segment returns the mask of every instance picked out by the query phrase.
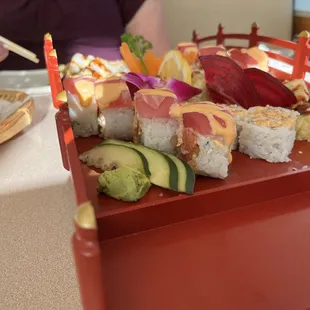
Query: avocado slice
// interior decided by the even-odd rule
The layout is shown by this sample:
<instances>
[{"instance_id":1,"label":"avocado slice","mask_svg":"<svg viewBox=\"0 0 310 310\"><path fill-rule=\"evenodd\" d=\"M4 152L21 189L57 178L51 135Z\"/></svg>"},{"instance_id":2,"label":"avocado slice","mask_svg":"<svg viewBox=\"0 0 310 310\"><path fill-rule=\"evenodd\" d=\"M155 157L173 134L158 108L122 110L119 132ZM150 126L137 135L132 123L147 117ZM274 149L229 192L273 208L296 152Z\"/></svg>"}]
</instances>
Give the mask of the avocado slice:
<instances>
[{"instance_id":1,"label":"avocado slice","mask_svg":"<svg viewBox=\"0 0 310 310\"><path fill-rule=\"evenodd\" d=\"M136 150L140 152L144 155L148 162L151 175L150 174L150 179L151 183L158 186L176 191L179 191L178 184L178 170L176 165L172 159L164 154L153 149L144 146L139 144L135 144L133 143L110 139L112 140L106 140L100 144L102 145L109 144L120 145L128 147Z\"/></svg>"},{"instance_id":2,"label":"avocado slice","mask_svg":"<svg viewBox=\"0 0 310 310\"><path fill-rule=\"evenodd\" d=\"M193 194L194 192L195 178L195 174L193 170L190 165L189 165L185 162L177 158L177 157L167 153L163 153L172 160L173 160L177 167L178 171L178 191L180 192L184 192L189 194Z\"/></svg>"},{"instance_id":3,"label":"avocado slice","mask_svg":"<svg viewBox=\"0 0 310 310\"><path fill-rule=\"evenodd\" d=\"M101 144L96 146L90 150L80 155L79 158L82 162L86 163L89 166L93 166L100 169L104 171L113 170L111 169L126 166L136 169L143 173L149 177L150 175L150 171L148 162L144 155L138 150L121 145L111 144Z\"/></svg>"}]
</instances>

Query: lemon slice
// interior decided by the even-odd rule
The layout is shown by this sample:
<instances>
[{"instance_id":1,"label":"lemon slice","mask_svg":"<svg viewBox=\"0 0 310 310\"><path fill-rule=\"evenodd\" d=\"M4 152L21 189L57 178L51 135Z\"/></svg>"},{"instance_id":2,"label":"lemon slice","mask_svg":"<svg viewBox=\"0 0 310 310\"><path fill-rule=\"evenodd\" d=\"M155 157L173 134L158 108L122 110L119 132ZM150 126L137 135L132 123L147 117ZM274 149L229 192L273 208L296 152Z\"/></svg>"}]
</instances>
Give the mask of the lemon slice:
<instances>
[{"instance_id":1,"label":"lemon slice","mask_svg":"<svg viewBox=\"0 0 310 310\"><path fill-rule=\"evenodd\" d=\"M171 50L165 55L158 72L160 78L166 81L170 78L173 78L187 83L191 85L192 80L191 75L192 77L192 71L190 66L187 61L178 50Z\"/></svg>"}]
</instances>

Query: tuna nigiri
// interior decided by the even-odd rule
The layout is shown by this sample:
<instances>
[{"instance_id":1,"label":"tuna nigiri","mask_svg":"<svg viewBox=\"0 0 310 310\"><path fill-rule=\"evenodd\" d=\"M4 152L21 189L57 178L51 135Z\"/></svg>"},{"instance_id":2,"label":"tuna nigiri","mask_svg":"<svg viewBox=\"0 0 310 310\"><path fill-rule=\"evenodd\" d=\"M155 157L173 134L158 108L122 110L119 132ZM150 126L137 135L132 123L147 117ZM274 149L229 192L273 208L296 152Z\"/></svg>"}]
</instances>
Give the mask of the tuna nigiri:
<instances>
[{"instance_id":1,"label":"tuna nigiri","mask_svg":"<svg viewBox=\"0 0 310 310\"><path fill-rule=\"evenodd\" d=\"M98 135L98 123L97 119L98 115L98 109L94 94L95 90L95 81L92 77L84 76L75 76L77 77L68 78L64 79L63 83L66 94L69 111L70 118L75 136L87 137L93 135Z\"/></svg>"},{"instance_id":2,"label":"tuna nigiri","mask_svg":"<svg viewBox=\"0 0 310 310\"><path fill-rule=\"evenodd\" d=\"M135 93L134 99L135 111L134 140L136 143L140 143L151 148L173 154L176 150L178 122L170 116L169 112L172 105L177 103L177 96L173 93L169 91L156 89L142 89Z\"/></svg>"},{"instance_id":3,"label":"tuna nigiri","mask_svg":"<svg viewBox=\"0 0 310 310\"><path fill-rule=\"evenodd\" d=\"M130 93L125 81L117 77L112 77L105 80L97 80L95 84L95 96L99 109L99 114L98 121L101 128L101 135L106 139L111 139L132 140L133 136L133 127L134 115L133 104Z\"/></svg>"}]
</instances>

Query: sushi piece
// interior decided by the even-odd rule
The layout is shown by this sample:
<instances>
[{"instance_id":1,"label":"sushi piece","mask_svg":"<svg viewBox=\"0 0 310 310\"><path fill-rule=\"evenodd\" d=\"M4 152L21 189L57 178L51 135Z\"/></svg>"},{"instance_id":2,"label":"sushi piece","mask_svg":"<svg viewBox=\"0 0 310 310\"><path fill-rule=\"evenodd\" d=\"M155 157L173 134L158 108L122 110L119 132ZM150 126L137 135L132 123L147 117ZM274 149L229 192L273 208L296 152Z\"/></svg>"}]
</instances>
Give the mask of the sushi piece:
<instances>
[{"instance_id":1,"label":"sushi piece","mask_svg":"<svg viewBox=\"0 0 310 310\"><path fill-rule=\"evenodd\" d=\"M135 93L134 100L135 111L134 132L134 142L142 144L147 147L175 155L177 143L177 134L178 124L177 120L172 118L169 113L170 108L173 104L177 104L177 98L175 94L169 91L156 89L142 89Z\"/></svg>"},{"instance_id":2,"label":"sushi piece","mask_svg":"<svg viewBox=\"0 0 310 310\"><path fill-rule=\"evenodd\" d=\"M229 56L227 51L225 47L222 45L216 45L218 46L210 45L205 45L207 46L200 47L199 51L199 55L201 56L210 55L219 55L228 57Z\"/></svg>"},{"instance_id":3,"label":"sushi piece","mask_svg":"<svg viewBox=\"0 0 310 310\"><path fill-rule=\"evenodd\" d=\"M70 77L81 73L85 68L87 68L90 63L94 58L94 57L90 55L86 57L86 56L80 53L75 53L77 54L74 54L68 66L66 73L66 77Z\"/></svg>"},{"instance_id":4,"label":"sushi piece","mask_svg":"<svg viewBox=\"0 0 310 310\"><path fill-rule=\"evenodd\" d=\"M73 130L75 137L87 137L98 134L98 109L94 94L95 94L95 81L92 77L80 76L69 78L65 78L63 82L64 87L66 95L66 100L68 104L70 120L71 120Z\"/></svg>"},{"instance_id":5,"label":"sushi piece","mask_svg":"<svg viewBox=\"0 0 310 310\"><path fill-rule=\"evenodd\" d=\"M128 68L123 61L110 61L100 58L94 58L89 64L87 68L95 73L93 74L98 76L96 77L103 79L113 77L118 77L125 73L129 72Z\"/></svg>"},{"instance_id":6,"label":"sushi piece","mask_svg":"<svg viewBox=\"0 0 310 310\"><path fill-rule=\"evenodd\" d=\"M182 42L177 45L177 49L180 51L183 56L188 62L190 65L194 65L198 60L198 47L196 43L190 42Z\"/></svg>"},{"instance_id":7,"label":"sushi piece","mask_svg":"<svg viewBox=\"0 0 310 310\"><path fill-rule=\"evenodd\" d=\"M105 80L97 80L95 84L95 96L99 111L98 121L100 128L100 135L107 139L114 139L127 140L131 141L133 138L133 131L134 113L133 104L130 93L125 81L117 77L112 77Z\"/></svg>"},{"instance_id":8,"label":"sushi piece","mask_svg":"<svg viewBox=\"0 0 310 310\"><path fill-rule=\"evenodd\" d=\"M298 112L293 111L282 108L272 107L266 106L268 107L253 107L249 109L245 118L241 125L242 127L239 138L239 151L250 156L252 158L256 158L263 159L269 162L286 162L290 161L289 156L294 145L296 134L295 128Z\"/></svg>"},{"instance_id":9,"label":"sushi piece","mask_svg":"<svg viewBox=\"0 0 310 310\"><path fill-rule=\"evenodd\" d=\"M309 111L306 113L299 115L298 114L296 125L296 140L301 141L305 141L310 142L310 108L309 106Z\"/></svg>"},{"instance_id":10,"label":"sushi piece","mask_svg":"<svg viewBox=\"0 0 310 310\"><path fill-rule=\"evenodd\" d=\"M228 110L232 115L236 123L237 135L234 141L232 146L232 150L237 150L238 148L238 138L240 134L242 128L241 124L246 114L247 110L242 107L238 105L232 105L220 104L216 104L219 106L223 108Z\"/></svg>"},{"instance_id":11,"label":"sushi piece","mask_svg":"<svg viewBox=\"0 0 310 310\"><path fill-rule=\"evenodd\" d=\"M196 70L192 72L192 86L202 90L203 91L199 94L193 97L189 100L188 101L192 102L196 102L208 100L208 96L206 86L205 75L203 70Z\"/></svg>"},{"instance_id":12,"label":"sushi piece","mask_svg":"<svg viewBox=\"0 0 310 310\"><path fill-rule=\"evenodd\" d=\"M297 104L296 105L301 102L308 102L310 98L309 91L309 90L304 80L300 79L297 79L289 81L284 81L283 84L289 89L293 92L297 100Z\"/></svg>"},{"instance_id":13,"label":"sushi piece","mask_svg":"<svg viewBox=\"0 0 310 310\"><path fill-rule=\"evenodd\" d=\"M171 107L170 114L179 121L178 140L178 147L179 157L190 165L194 170L196 174L223 179L228 176L228 168L231 161L232 161L231 150L232 145L236 137L236 127L234 119L228 110L209 102L200 102L198 103L189 103L182 105L174 105Z\"/></svg>"}]
</instances>

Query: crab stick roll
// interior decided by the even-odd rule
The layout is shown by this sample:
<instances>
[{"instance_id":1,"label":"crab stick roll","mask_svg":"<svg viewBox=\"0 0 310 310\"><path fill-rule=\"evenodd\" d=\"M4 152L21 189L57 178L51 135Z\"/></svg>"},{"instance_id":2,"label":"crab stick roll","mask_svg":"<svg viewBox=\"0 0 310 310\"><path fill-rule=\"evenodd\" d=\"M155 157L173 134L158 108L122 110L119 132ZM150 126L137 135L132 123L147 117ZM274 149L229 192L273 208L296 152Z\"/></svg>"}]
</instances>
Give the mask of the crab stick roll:
<instances>
[{"instance_id":1,"label":"crab stick roll","mask_svg":"<svg viewBox=\"0 0 310 310\"><path fill-rule=\"evenodd\" d=\"M234 119L228 110L209 102L201 102L182 105L172 105L170 114L178 120L180 124L178 134L178 140L179 154L180 158L189 164L194 170L196 174L223 179L228 176L228 168L232 159L231 152L231 148L236 137L236 127Z\"/></svg>"},{"instance_id":2,"label":"crab stick roll","mask_svg":"<svg viewBox=\"0 0 310 310\"><path fill-rule=\"evenodd\" d=\"M105 60L101 58L94 58L89 64L88 68L94 72L95 72L98 77L103 79L115 76L121 76L123 73L127 73L129 70L123 61L111 61Z\"/></svg>"},{"instance_id":3,"label":"crab stick roll","mask_svg":"<svg viewBox=\"0 0 310 310\"><path fill-rule=\"evenodd\" d=\"M133 104L130 93L125 81L117 77L112 77L105 80L97 80L95 84L95 96L99 109L99 114L98 121L100 128L100 134L106 139L132 140L133 136L133 131L134 113Z\"/></svg>"},{"instance_id":4,"label":"crab stick roll","mask_svg":"<svg viewBox=\"0 0 310 310\"><path fill-rule=\"evenodd\" d=\"M84 76L80 77L76 76L78 77L66 78L63 82L66 95L66 100L68 104L70 118L75 136L87 137L98 134L98 109L94 94L95 88L95 82L93 78Z\"/></svg>"},{"instance_id":5,"label":"crab stick roll","mask_svg":"<svg viewBox=\"0 0 310 310\"><path fill-rule=\"evenodd\" d=\"M290 161L289 156L294 145L296 134L295 127L296 123L296 119L299 113L294 111L276 107L270 107L253 107L248 110L247 115L242 123L242 129L239 138L239 151L250 156L252 158L256 158L263 159L269 162L286 162Z\"/></svg>"},{"instance_id":6,"label":"crab stick roll","mask_svg":"<svg viewBox=\"0 0 310 310\"><path fill-rule=\"evenodd\" d=\"M220 104L216 104L219 106L223 108L228 110L232 115L236 123L237 135L232 146L232 150L237 150L238 148L238 140L242 127L242 120L243 122L245 115L246 117L247 110L242 107L238 105L232 105Z\"/></svg>"},{"instance_id":7,"label":"crab stick roll","mask_svg":"<svg viewBox=\"0 0 310 310\"><path fill-rule=\"evenodd\" d=\"M140 143L155 150L166 152L172 154L176 153L178 121L173 118L169 115L170 108L173 104L177 104L177 98L175 94L169 91L156 89L142 89L135 93L134 101L135 109L134 140L135 143Z\"/></svg>"},{"instance_id":8,"label":"crab stick roll","mask_svg":"<svg viewBox=\"0 0 310 310\"><path fill-rule=\"evenodd\" d=\"M80 53L75 53L77 54L74 54L68 66L68 68L66 73L66 77L70 77L78 74L83 70L88 67L88 66L90 63L94 58L93 56L84 56L84 55Z\"/></svg>"}]
</instances>

